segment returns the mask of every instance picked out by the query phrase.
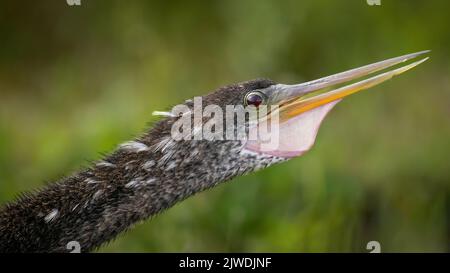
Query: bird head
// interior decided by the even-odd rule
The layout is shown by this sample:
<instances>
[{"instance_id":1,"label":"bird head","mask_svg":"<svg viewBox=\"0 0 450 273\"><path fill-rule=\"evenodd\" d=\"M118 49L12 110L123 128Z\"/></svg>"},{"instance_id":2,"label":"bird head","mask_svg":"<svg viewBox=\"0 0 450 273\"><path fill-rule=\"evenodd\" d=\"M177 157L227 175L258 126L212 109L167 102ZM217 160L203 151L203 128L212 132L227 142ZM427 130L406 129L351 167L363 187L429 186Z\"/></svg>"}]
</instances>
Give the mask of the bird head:
<instances>
[{"instance_id":1,"label":"bird head","mask_svg":"<svg viewBox=\"0 0 450 273\"><path fill-rule=\"evenodd\" d=\"M333 107L344 98L350 95L377 85L418 65L429 58L424 58L414 62L409 61L428 52L422 51L382 61L304 83L290 85L277 83L267 79L258 79L222 87L207 95L189 100L179 108L174 107L171 113L172 117L170 124L173 132L185 131L177 140L185 143L186 150L200 151L200 158L211 163L234 165L245 172L263 167L301 155L310 150L314 143L321 123ZM236 115L236 109L244 109L244 122L240 123ZM188 122L189 132L180 129L183 120ZM210 132L212 136L196 138L199 134L205 136L205 132ZM230 109L235 109L232 118L228 120ZM256 115L251 115L249 110L253 109ZM210 153L214 154L214 158L207 158ZM196 104L200 103L196 111Z\"/></svg>"}]
</instances>

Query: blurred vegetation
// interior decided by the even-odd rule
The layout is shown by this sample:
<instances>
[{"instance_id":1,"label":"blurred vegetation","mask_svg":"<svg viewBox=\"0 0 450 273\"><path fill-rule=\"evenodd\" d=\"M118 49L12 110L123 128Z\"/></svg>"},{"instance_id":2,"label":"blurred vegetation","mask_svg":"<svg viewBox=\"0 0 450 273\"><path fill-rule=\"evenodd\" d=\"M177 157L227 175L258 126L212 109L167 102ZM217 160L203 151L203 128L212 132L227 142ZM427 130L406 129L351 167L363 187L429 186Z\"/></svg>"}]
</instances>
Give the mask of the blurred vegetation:
<instances>
[{"instance_id":1,"label":"blurred vegetation","mask_svg":"<svg viewBox=\"0 0 450 273\"><path fill-rule=\"evenodd\" d=\"M417 68L391 81L347 99L337 106L322 125L315 147L305 156L235 180L193 197L152 220L140 225L98 251L105 252L241 251L298 252L364 251L368 241L379 240L383 251L450 251L450 69L449 1L382 1L382 6L368 6L365 1L292 1L240 0L218 1L103 1L81 0L81 7L69 7L65 1L9 1L0 2L0 203L10 200L19 192L36 188L78 169L146 128L146 122L156 120L151 113L226 84L265 76L282 83L295 83L313 79L383 59L426 49L432 49L431 59Z\"/></svg>"}]
</instances>

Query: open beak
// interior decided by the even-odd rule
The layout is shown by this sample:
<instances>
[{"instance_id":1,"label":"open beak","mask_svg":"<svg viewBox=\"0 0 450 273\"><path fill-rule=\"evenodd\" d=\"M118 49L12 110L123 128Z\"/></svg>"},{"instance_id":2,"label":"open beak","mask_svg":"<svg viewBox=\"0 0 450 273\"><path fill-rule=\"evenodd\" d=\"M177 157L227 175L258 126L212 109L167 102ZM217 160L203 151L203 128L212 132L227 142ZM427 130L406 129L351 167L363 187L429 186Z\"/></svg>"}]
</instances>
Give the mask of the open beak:
<instances>
[{"instance_id":1,"label":"open beak","mask_svg":"<svg viewBox=\"0 0 450 273\"><path fill-rule=\"evenodd\" d=\"M245 145L244 151L258 152L284 158L290 158L302 155L313 146L320 125L327 113L344 97L369 88L379 84L414 67L428 59L426 58L383 72L382 71L422 55L430 51L423 51L386 60L305 83L294 85L274 85L272 89L266 91L271 104L280 106L260 119L257 126L250 127L249 132L258 138L249 140ZM368 77L368 75L380 71L378 75ZM271 127L264 126L269 119ZM352 82L363 77L366 78L356 82ZM259 130L267 127L271 129L265 130Z\"/></svg>"},{"instance_id":2,"label":"open beak","mask_svg":"<svg viewBox=\"0 0 450 273\"><path fill-rule=\"evenodd\" d=\"M311 93L319 92L326 88L332 87L339 84L348 83L352 81L369 75L375 72L383 70L401 63L403 63L429 52L430 51L422 51L371 64L329 76L305 83L294 85L279 85L276 93L278 102L280 101L279 113L280 123L288 120L305 112L326 104L339 100L347 96L377 85L395 76L403 73L427 60L427 57L420 60L354 83L339 87L330 91L313 96Z\"/></svg>"}]
</instances>

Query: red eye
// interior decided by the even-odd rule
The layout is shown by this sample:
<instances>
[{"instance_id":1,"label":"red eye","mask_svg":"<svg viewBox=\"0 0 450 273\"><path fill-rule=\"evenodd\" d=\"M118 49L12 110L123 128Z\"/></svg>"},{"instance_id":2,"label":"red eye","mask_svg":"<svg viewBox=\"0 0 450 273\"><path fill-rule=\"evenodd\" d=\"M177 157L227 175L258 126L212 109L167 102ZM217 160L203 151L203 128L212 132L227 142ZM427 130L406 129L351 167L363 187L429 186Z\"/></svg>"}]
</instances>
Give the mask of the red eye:
<instances>
[{"instance_id":1,"label":"red eye","mask_svg":"<svg viewBox=\"0 0 450 273\"><path fill-rule=\"evenodd\" d=\"M257 107L264 102L264 95L259 92L251 92L247 94L245 98L245 104L248 105L252 105L256 107Z\"/></svg>"}]
</instances>

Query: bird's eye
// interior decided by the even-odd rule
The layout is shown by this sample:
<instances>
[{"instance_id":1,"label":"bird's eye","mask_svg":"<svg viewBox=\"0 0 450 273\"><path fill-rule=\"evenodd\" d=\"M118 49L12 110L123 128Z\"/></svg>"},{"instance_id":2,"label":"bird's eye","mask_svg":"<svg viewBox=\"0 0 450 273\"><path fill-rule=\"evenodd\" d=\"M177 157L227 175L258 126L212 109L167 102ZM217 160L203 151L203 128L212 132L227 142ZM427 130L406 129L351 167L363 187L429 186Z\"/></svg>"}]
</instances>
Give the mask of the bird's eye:
<instances>
[{"instance_id":1,"label":"bird's eye","mask_svg":"<svg viewBox=\"0 0 450 273\"><path fill-rule=\"evenodd\" d=\"M256 91L252 91L252 92L247 93L244 99L244 102L245 106L251 105L257 107L265 102L265 95L260 92Z\"/></svg>"}]
</instances>

